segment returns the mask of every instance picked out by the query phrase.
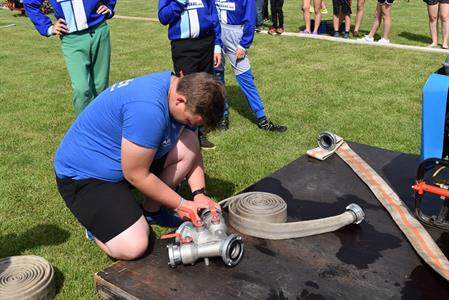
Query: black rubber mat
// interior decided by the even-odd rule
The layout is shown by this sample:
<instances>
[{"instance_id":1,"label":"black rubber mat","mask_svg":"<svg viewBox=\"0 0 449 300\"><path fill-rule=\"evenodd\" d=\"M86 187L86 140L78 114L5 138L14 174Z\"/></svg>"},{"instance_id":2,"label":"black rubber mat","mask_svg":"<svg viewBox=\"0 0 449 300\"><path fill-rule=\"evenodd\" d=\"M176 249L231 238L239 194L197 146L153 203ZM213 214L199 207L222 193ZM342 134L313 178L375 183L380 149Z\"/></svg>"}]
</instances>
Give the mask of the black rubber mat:
<instances>
[{"instance_id":1,"label":"black rubber mat","mask_svg":"<svg viewBox=\"0 0 449 300\"><path fill-rule=\"evenodd\" d=\"M365 185L342 160L336 155L323 162L303 156L251 186L244 191L264 191L279 195L287 202L289 221L307 220L341 214L349 203L358 203L364 210L367 218L359 225L351 225L332 233L298 239L272 241L243 236L245 244L245 256L239 265L233 268L225 267L220 258L212 259L208 267L200 260L193 266L182 266L172 269L167 266L168 258L166 247L169 241L154 241L152 252L142 259L131 262L118 262L96 274L97 289L102 297L153 299L171 299L177 297L184 299L367 299L449 299L449 283L423 263L389 215ZM413 194L411 190L418 163L418 157L357 144L349 144L364 159L386 180L409 207L413 209ZM449 257L449 234L435 229L428 229L445 254Z\"/></svg>"}]
</instances>

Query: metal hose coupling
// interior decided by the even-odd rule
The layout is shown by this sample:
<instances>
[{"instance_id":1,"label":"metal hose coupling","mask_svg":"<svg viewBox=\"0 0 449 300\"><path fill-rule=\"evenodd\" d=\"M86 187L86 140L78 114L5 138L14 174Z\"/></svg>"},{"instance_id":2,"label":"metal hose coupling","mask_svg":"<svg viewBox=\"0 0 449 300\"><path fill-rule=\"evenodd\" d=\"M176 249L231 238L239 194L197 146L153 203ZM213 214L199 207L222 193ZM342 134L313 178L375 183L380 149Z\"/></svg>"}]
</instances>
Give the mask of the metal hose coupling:
<instances>
[{"instance_id":1,"label":"metal hose coupling","mask_svg":"<svg viewBox=\"0 0 449 300\"><path fill-rule=\"evenodd\" d=\"M319 134L317 141L319 146L324 149L327 150L331 151L332 150L336 147L337 143L337 138L335 134L329 131L324 131Z\"/></svg>"},{"instance_id":2,"label":"metal hose coupling","mask_svg":"<svg viewBox=\"0 0 449 300\"><path fill-rule=\"evenodd\" d=\"M234 267L240 262L243 256L244 249L244 245L241 237L235 234L227 235L227 227L221 213L212 213L208 209L199 216L205 225L201 227L195 227L191 221L185 222L178 228L174 234L164 236L161 238L168 238L175 237L175 243L167 245L169 260L168 265L174 269L178 264L193 265L199 258L204 258L205 264L209 266L209 257L221 257L225 265L229 267Z\"/></svg>"}]
</instances>

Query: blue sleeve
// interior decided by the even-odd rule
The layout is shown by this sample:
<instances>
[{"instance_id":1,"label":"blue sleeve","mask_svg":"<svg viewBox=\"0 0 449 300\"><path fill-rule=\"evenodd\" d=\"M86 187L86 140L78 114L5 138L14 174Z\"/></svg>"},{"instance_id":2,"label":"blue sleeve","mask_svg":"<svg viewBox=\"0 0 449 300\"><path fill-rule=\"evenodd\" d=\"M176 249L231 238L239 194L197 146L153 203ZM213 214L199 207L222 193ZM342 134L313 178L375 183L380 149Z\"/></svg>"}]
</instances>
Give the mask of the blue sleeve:
<instances>
[{"instance_id":1,"label":"blue sleeve","mask_svg":"<svg viewBox=\"0 0 449 300\"><path fill-rule=\"evenodd\" d=\"M163 137L166 122L162 108L150 103L141 101L134 101L124 105L123 111L123 122L122 137L138 145L146 148L157 149L159 146Z\"/></svg>"},{"instance_id":2,"label":"blue sleeve","mask_svg":"<svg viewBox=\"0 0 449 300\"><path fill-rule=\"evenodd\" d=\"M220 21L218 17L217 9L216 8L215 1L213 0L207 0L210 2L209 4L211 8L211 13L214 30L215 36L215 46L219 46L222 47L223 45L221 38L221 30Z\"/></svg>"},{"instance_id":3,"label":"blue sleeve","mask_svg":"<svg viewBox=\"0 0 449 300\"><path fill-rule=\"evenodd\" d=\"M25 10L26 14L30 19L33 23L35 27L42 36L46 36L47 37L48 30L51 25L52 27L52 23L49 17L48 17L42 12L41 7L43 0L24 0L23 3Z\"/></svg>"},{"instance_id":4,"label":"blue sleeve","mask_svg":"<svg viewBox=\"0 0 449 300\"><path fill-rule=\"evenodd\" d=\"M112 18L115 14L115 11L114 11L116 3L116 0L110 0L108 1L104 1L103 3L109 8L111 12L106 18L108 19Z\"/></svg>"},{"instance_id":5,"label":"blue sleeve","mask_svg":"<svg viewBox=\"0 0 449 300\"><path fill-rule=\"evenodd\" d=\"M161 24L166 25L171 23L180 17L181 14L187 4L186 1L178 0L180 1L172 0L159 0L158 15L159 20Z\"/></svg>"},{"instance_id":6,"label":"blue sleeve","mask_svg":"<svg viewBox=\"0 0 449 300\"><path fill-rule=\"evenodd\" d=\"M246 49L249 49L253 41L255 31L256 19L256 4L255 0L244 0L244 7L245 11L242 22L243 28L243 34L240 43L241 46Z\"/></svg>"}]
</instances>

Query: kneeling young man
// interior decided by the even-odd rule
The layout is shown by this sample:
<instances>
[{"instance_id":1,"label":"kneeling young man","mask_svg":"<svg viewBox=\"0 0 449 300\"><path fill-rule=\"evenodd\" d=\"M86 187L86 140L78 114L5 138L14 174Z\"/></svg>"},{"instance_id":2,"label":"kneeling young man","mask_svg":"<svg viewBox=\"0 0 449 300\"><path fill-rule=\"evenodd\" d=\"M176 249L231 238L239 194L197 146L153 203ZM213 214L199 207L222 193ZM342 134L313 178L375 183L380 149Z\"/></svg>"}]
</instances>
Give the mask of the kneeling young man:
<instances>
[{"instance_id":1,"label":"kneeling young man","mask_svg":"<svg viewBox=\"0 0 449 300\"><path fill-rule=\"evenodd\" d=\"M212 205L220 207L203 193L205 186L203 163L195 126L203 124L213 128L223 116L225 92L222 83L211 75L204 73L196 73L179 78L167 72L148 75L124 81L113 85L102 93L80 114L63 139L55 155L55 171L58 188L68 207L80 222L95 238L96 244L109 256L119 259L135 259L144 253L149 243L149 222L167 226L177 226L182 221L163 208L175 209L181 218L188 218L193 212L197 217L198 210ZM193 201L185 200L173 190L185 177L194 195ZM131 190L135 186L146 198L142 206L137 203Z\"/></svg>"}]
</instances>

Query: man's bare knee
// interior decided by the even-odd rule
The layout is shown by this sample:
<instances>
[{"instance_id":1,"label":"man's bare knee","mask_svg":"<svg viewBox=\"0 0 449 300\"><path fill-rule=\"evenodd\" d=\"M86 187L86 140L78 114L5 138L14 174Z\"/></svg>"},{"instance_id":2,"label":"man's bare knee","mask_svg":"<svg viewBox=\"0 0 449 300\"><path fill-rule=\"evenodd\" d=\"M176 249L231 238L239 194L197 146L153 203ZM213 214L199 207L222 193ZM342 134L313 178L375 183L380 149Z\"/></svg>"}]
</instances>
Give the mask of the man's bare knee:
<instances>
[{"instance_id":1,"label":"man's bare knee","mask_svg":"<svg viewBox=\"0 0 449 300\"><path fill-rule=\"evenodd\" d=\"M149 245L149 241L148 237L147 237L136 240L132 240L124 242L121 246L115 249L110 249L112 257L122 260L131 260L136 259L140 257L144 254L147 249Z\"/></svg>"}]
</instances>

